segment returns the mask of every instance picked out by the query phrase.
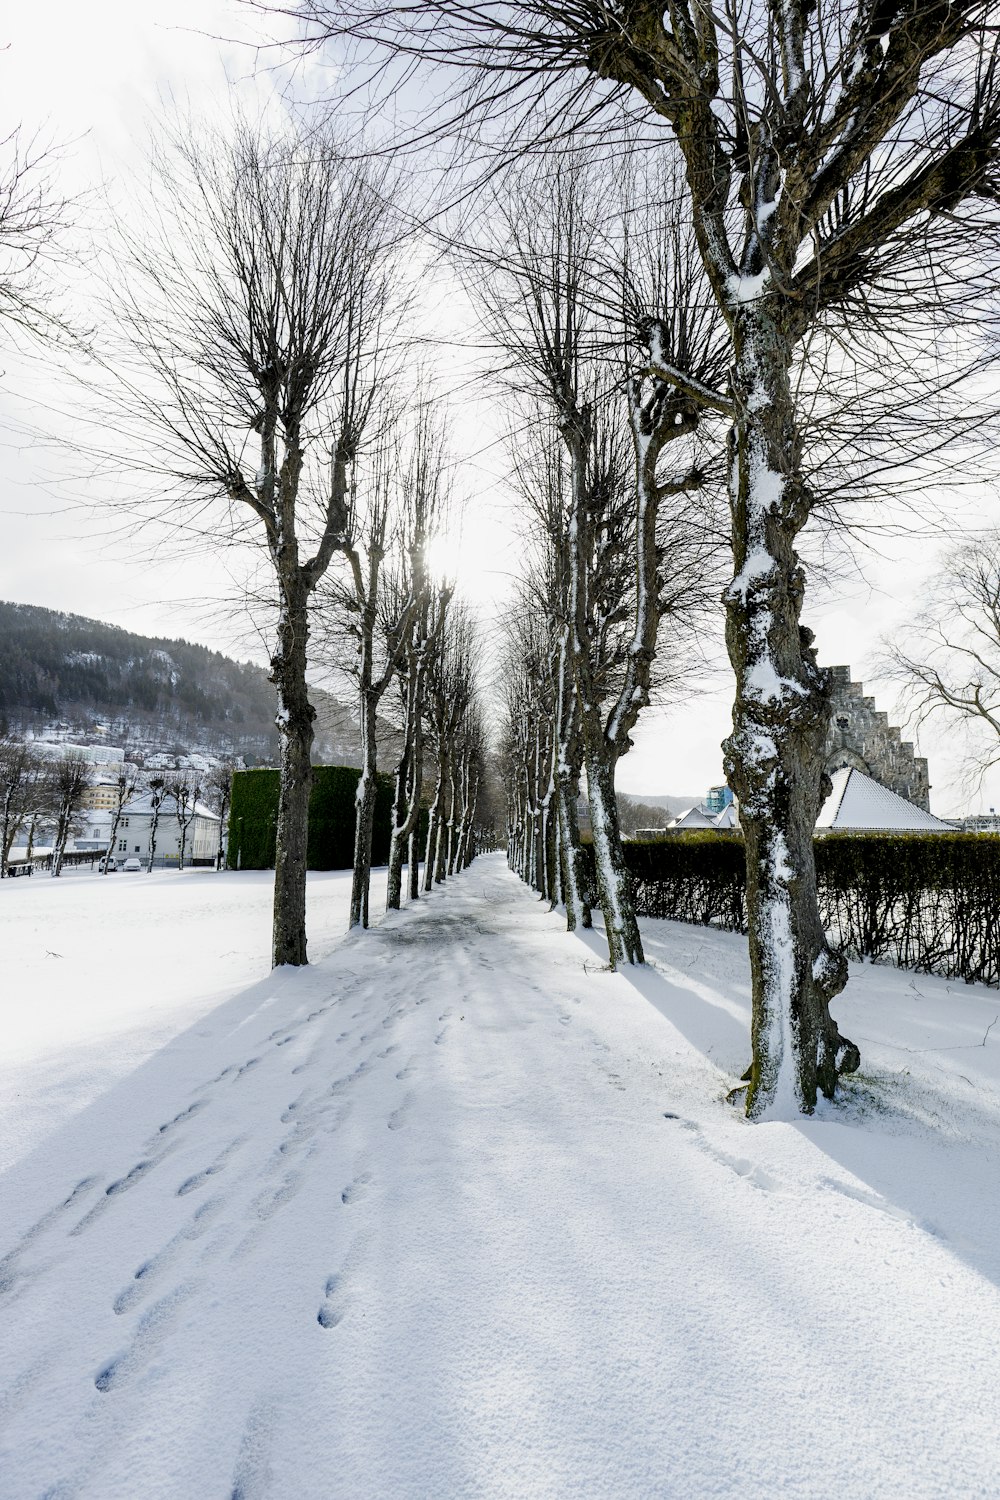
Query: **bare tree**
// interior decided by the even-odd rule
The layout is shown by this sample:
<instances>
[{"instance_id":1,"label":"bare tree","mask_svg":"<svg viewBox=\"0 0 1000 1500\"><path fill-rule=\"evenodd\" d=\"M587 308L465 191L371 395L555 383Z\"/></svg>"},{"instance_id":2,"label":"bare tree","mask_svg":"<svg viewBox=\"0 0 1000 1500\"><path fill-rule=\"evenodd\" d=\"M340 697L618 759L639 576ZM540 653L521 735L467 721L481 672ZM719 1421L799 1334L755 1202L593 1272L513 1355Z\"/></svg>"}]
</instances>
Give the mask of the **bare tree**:
<instances>
[{"instance_id":1,"label":"bare tree","mask_svg":"<svg viewBox=\"0 0 1000 1500\"><path fill-rule=\"evenodd\" d=\"M167 783L163 776L154 776L149 779L151 820L150 820L148 860L146 873L151 873L154 866L158 827L164 801L168 793Z\"/></svg>"},{"instance_id":2,"label":"bare tree","mask_svg":"<svg viewBox=\"0 0 1000 1500\"><path fill-rule=\"evenodd\" d=\"M658 637L663 637L666 619L704 608L711 575L691 542L704 534L689 505L667 520L667 500L699 490L703 475L687 451L680 471L666 476L659 465L664 452L698 428L699 409L658 376L627 371L629 328L624 309L616 316L606 307L608 281L621 287L621 302L636 307L659 347L669 341L671 358L701 380L715 361L712 321L699 320L695 296L697 271L678 223L662 225L663 243L648 286L628 263L625 250L635 209L627 193L621 216L599 223L592 204L608 200L596 175L574 160L557 160L554 165L521 173L490 215L494 244L490 276L480 288L491 332L552 416L565 450L569 493L565 523L564 645L571 660L586 768L598 888L611 964L643 962L642 946L618 827L614 785L616 761L631 746L630 733L650 698Z\"/></svg>"},{"instance_id":3,"label":"bare tree","mask_svg":"<svg viewBox=\"0 0 1000 1500\"><path fill-rule=\"evenodd\" d=\"M436 761L434 792L429 812L423 885L426 892L447 878L449 842L454 833L456 759L462 733L476 699L475 627L467 607L458 602L449 611L444 630L433 644L427 670L428 714L428 736Z\"/></svg>"},{"instance_id":4,"label":"bare tree","mask_svg":"<svg viewBox=\"0 0 1000 1500\"><path fill-rule=\"evenodd\" d=\"M60 152L39 135L28 135L19 127L0 140L0 324L8 334L30 334L32 338L59 339L68 329L57 308L51 273L55 263L64 258L63 234L75 206L61 194L55 175Z\"/></svg>"},{"instance_id":5,"label":"bare tree","mask_svg":"<svg viewBox=\"0 0 1000 1500\"><path fill-rule=\"evenodd\" d=\"M181 131L155 162L157 188L150 233L130 243L118 272L125 280L115 308L126 346L106 356L104 374L119 433L134 446L127 467L149 473L159 489L144 514L223 543L252 540L266 560L277 618L270 672L279 697L280 785L276 838L273 964L306 963L305 903L307 828L314 712L306 685L311 600L334 555L346 545L353 467L379 385L392 278L388 267L396 229L387 174L349 155L330 132L269 134L239 120L230 131Z\"/></svg>"},{"instance_id":6,"label":"bare tree","mask_svg":"<svg viewBox=\"0 0 1000 1500\"><path fill-rule=\"evenodd\" d=\"M168 785L168 794L173 797L178 824L179 843L178 848L178 870L184 870L189 831L198 813L198 804L202 789L200 774L180 773L171 779Z\"/></svg>"},{"instance_id":7,"label":"bare tree","mask_svg":"<svg viewBox=\"0 0 1000 1500\"><path fill-rule=\"evenodd\" d=\"M987 772L1000 764L1000 531L993 531L984 537L970 540L948 552L929 588L926 606L914 623L915 644L905 648L897 643L888 646L889 673L904 685L911 700L916 697L915 717L918 723L938 715L971 731L970 772L980 785Z\"/></svg>"},{"instance_id":8,"label":"bare tree","mask_svg":"<svg viewBox=\"0 0 1000 1500\"><path fill-rule=\"evenodd\" d=\"M16 837L22 826L38 814L44 802L46 784L45 765L27 742L14 735L4 735L0 740L0 879L7 875L10 852Z\"/></svg>"},{"instance_id":9,"label":"bare tree","mask_svg":"<svg viewBox=\"0 0 1000 1500\"><path fill-rule=\"evenodd\" d=\"M219 835L216 856L216 870L222 870L225 859L225 842L228 825L228 813L231 801L233 772L240 767L235 760L224 760L215 765L208 774L205 783L205 792L212 810L219 816Z\"/></svg>"},{"instance_id":10,"label":"bare tree","mask_svg":"<svg viewBox=\"0 0 1000 1500\"><path fill-rule=\"evenodd\" d=\"M351 499L343 549L346 566L340 575L331 574L323 593L327 654L334 655L331 643L350 644L354 664L345 668L357 690L361 739L361 774L357 786L354 861L349 926L368 926L372 842L377 791L378 716L380 705L396 674L418 606L414 574L404 551L409 518L405 512L408 493L400 481L401 460L398 433L382 433L368 462L359 465L359 475ZM386 426L395 426L394 416L388 416Z\"/></svg>"},{"instance_id":11,"label":"bare tree","mask_svg":"<svg viewBox=\"0 0 1000 1500\"><path fill-rule=\"evenodd\" d=\"M108 849L101 867L101 873L106 876L114 865L115 846L124 808L136 794L142 785L142 774L138 766L125 762L115 780L115 799L112 809L112 820L109 836Z\"/></svg>"},{"instance_id":12,"label":"bare tree","mask_svg":"<svg viewBox=\"0 0 1000 1500\"><path fill-rule=\"evenodd\" d=\"M77 825L77 816L83 804L83 798L90 784L90 765L82 755L68 753L61 756L46 768L46 780L49 805L55 821L51 874L54 878L61 875L67 844Z\"/></svg>"},{"instance_id":13,"label":"bare tree","mask_svg":"<svg viewBox=\"0 0 1000 1500\"><path fill-rule=\"evenodd\" d=\"M750 1115L814 1109L818 1092L832 1097L839 1076L859 1067L859 1049L839 1033L829 1005L846 983L846 962L827 945L818 907L811 835L824 793L822 752L829 720L831 677L817 662L812 635L800 622L806 582L796 545L814 512L798 379L812 338L851 338L851 329L881 315L890 365L892 328L944 306L953 318L972 316L995 269L1000 105L995 7L983 0L932 0L919 4L858 0L725 0L716 8L674 0L661 7L525 0L486 6L439 0L420 6L360 3L336 8L310 0L293 11L313 23L312 38L349 32L406 54L468 70L461 106L514 116L519 102L563 110L558 122L525 109L535 135L573 124L564 110L607 99L670 129L683 156L689 203L701 260L729 338L729 375L715 387L695 381L652 344L649 370L697 406L721 412L731 424L730 475L734 577L726 596L728 649L737 680L732 732L726 747L727 776L739 797L747 851L753 1055L745 1104ZM837 383L836 361L821 357L825 380Z\"/></svg>"},{"instance_id":14,"label":"bare tree","mask_svg":"<svg viewBox=\"0 0 1000 1500\"><path fill-rule=\"evenodd\" d=\"M414 424L408 461L402 476L407 532L405 541L403 593L414 601L403 631L398 675L401 702L402 744L395 775L386 900L387 910L400 908L403 860L407 859L409 898L414 901L419 895L418 825L422 799L424 763L424 723L426 712L426 678L430 656L445 626L453 585L432 577L427 560L427 546L448 520L448 491L443 433L428 403L421 404Z\"/></svg>"}]
</instances>

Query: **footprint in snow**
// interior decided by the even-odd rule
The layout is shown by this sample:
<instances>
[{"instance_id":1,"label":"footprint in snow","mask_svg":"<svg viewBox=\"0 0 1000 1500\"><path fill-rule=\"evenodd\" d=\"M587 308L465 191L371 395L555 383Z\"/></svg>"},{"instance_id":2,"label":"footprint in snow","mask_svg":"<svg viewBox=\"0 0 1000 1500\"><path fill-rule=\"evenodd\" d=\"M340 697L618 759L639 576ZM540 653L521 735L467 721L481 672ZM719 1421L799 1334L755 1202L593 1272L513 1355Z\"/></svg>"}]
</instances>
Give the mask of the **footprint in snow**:
<instances>
[{"instance_id":1,"label":"footprint in snow","mask_svg":"<svg viewBox=\"0 0 1000 1500\"><path fill-rule=\"evenodd\" d=\"M273 1474L269 1458L272 1431L276 1417L271 1402L257 1401L251 1410L242 1436L233 1475L230 1500L263 1500L266 1495L273 1492Z\"/></svg>"},{"instance_id":2,"label":"footprint in snow","mask_svg":"<svg viewBox=\"0 0 1000 1500\"><path fill-rule=\"evenodd\" d=\"M341 1195L342 1202L347 1206L363 1198L368 1192L373 1180L371 1172L363 1172L356 1177L343 1191Z\"/></svg>"},{"instance_id":3,"label":"footprint in snow","mask_svg":"<svg viewBox=\"0 0 1000 1500\"><path fill-rule=\"evenodd\" d=\"M317 1321L323 1329L334 1329L343 1319L347 1310L347 1304L344 1295L341 1275L333 1274L327 1278L324 1290L324 1300L317 1313Z\"/></svg>"},{"instance_id":4,"label":"footprint in snow","mask_svg":"<svg viewBox=\"0 0 1000 1500\"><path fill-rule=\"evenodd\" d=\"M208 1100L196 1100L186 1109L182 1111L158 1128L157 1136L153 1138L154 1141L168 1133L184 1121L207 1106Z\"/></svg>"},{"instance_id":5,"label":"footprint in snow","mask_svg":"<svg viewBox=\"0 0 1000 1500\"><path fill-rule=\"evenodd\" d=\"M154 1255L138 1267L131 1282L118 1295L113 1304L115 1315L121 1315L129 1311L146 1296L164 1271L173 1261L186 1242L193 1242L205 1235L212 1226L216 1216L223 1206L223 1198L217 1197L202 1204L185 1226L176 1234Z\"/></svg>"},{"instance_id":6,"label":"footprint in snow","mask_svg":"<svg viewBox=\"0 0 1000 1500\"><path fill-rule=\"evenodd\" d=\"M190 1297L193 1287L179 1286L165 1296L146 1312L137 1326L135 1335L128 1348L105 1364L94 1378L94 1385L99 1392L106 1393L119 1388L139 1372L170 1330L179 1306Z\"/></svg>"},{"instance_id":7,"label":"footprint in snow","mask_svg":"<svg viewBox=\"0 0 1000 1500\"><path fill-rule=\"evenodd\" d=\"M146 1177L166 1156L166 1151L159 1156L141 1160L123 1177L114 1181L106 1187L104 1194L69 1232L70 1237L75 1237L81 1234L106 1211L113 1199L134 1187Z\"/></svg>"},{"instance_id":8,"label":"footprint in snow","mask_svg":"<svg viewBox=\"0 0 1000 1500\"><path fill-rule=\"evenodd\" d=\"M98 1185L100 1180L97 1176L89 1176L80 1180L64 1200L42 1215L23 1235L15 1247L0 1259L0 1296L10 1292L21 1277L16 1264L25 1250L51 1227L83 1197Z\"/></svg>"},{"instance_id":9,"label":"footprint in snow","mask_svg":"<svg viewBox=\"0 0 1000 1500\"><path fill-rule=\"evenodd\" d=\"M248 1136L240 1136L231 1141L219 1154L215 1159L204 1168L185 1179L176 1190L176 1197L185 1196L189 1193L203 1186L210 1178L223 1170L230 1156L246 1142Z\"/></svg>"},{"instance_id":10,"label":"footprint in snow","mask_svg":"<svg viewBox=\"0 0 1000 1500\"><path fill-rule=\"evenodd\" d=\"M388 1130L397 1131L405 1126L412 1106L413 1096L408 1094L400 1106L390 1114L387 1122Z\"/></svg>"}]
</instances>

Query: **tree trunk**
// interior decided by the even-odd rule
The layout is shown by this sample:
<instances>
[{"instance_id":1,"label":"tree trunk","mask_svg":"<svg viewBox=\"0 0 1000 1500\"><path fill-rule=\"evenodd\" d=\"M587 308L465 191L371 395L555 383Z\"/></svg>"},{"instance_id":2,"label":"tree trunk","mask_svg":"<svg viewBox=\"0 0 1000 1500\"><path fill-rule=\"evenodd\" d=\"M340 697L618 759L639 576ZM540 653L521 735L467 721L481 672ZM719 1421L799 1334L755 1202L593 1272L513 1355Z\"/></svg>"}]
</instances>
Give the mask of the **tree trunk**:
<instances>
[{"instance_id":1,"label":"tree trunk","mask_svg":"<svg viewBox=\"0 0 1000 1500\"><path fill-rule=\"evenodd\" d=\"M573 486L573 507L569 529L570 561L569 581L570 651L580 715L580 725L587 771L588 797L591 816L597 896L602 911L612 970L622 962L642 965L644 957L620 836L614 780L617 751L605 731L600 700L591 665L589 588L591 545L587 477L586 434L567 424L563 433L571 459Z\"/></svg>"},{"instance_id":2,"label":"tree trunk","mask_svg":"<svg viewBox=\"0 0 1000 1500\"><path fill-rule=\"evenodd\" d=\"M439 749L438 765L434 797L429 812L428 827L423 884L424 892L430 892L434 882L434 871L440 834L441 810L443 804L445 769L442 758L442 754Z\"/></svg>"},{"instance_id":3,"label":"tree trunk","mask_svg":"<svg viewBox=\"0 0 1000 1500\"><path fill-rule=\"evenodd\" d=\"M433 868L428 870L434 884L444 883L446 874L447 821L444 812L445 788L451 779L451 770L450 759L445 751L441 762L440 785L440 794L436 799L438 806L436 834L432 862Z\"/></svg>"},{"instance_id":4,"label":"tree trunk","mask_svg":"<svg viewBox=\"0 0 1000 1500\"><path fill-rule=\"evenodd\" d=\"M388 863L386 910L400 910L402 889L402 868L411 829L408 814L411 805L410 780L410 760L411 750L407 726L407 735L395 775L392 823Z\"/></svg>"},{"instance_id":5,"label":"tree trunk","mask_svg":"<svg viewBox=\"0 0 1000 1500\"><path fill-rule=\"evenodd\" d=\"M588 790L592 829L595 872L599 902L604 918L610 966L614 970L620 963L643 964L644 957L631 888L622 848L614 786L614 763L609 766L602 735L595 754L586 746Z\"/></svg>"},{"instance_id":6,"label":"tree trunk","mask_svg":"<svg viewBox=\"0 0 1000 1500\"><path fill-rule=\"evenodd\" d=\"M226 821L229 803L229 796L223 796L220 802L219 811L220 822L219 827L219 839L216 856L215 867L217 872L222 870L225 859L225 847L227 830Z\"/></svg>"},{"instance_id":7,"label":"tree trunk","mask_svg":"<svg viewBox=\"0 0 1000 1500\"><path fill-rule=\"evenodd\" d=\"M423 673L422 664L414 650L410 657L407 693L404 745L395 776L393 823L390 844L386 909L399 909L401 901L403 859L408 859L410 898L415 900L420 891L417 871L416 832L419 819L422 784L422 693Z\"/></svg>"},{"instance_id":8,"label":"tree trunk","mask_svg":"<svg viewBox=\"0 0 1000 1500\"><path fill-rule=\"evenodd\" d=\"M737 680L732 733L725 746L727 776L738 798L746 847L748 927L753 988L752 1049L747 1114L753 1117L813 1112L818 1091L832 1097L839 1074L855 1070L861 1061L857 1048L839 1034L828 1005L846 983L847 963L826 944L818 903L812 835L824 795L823 750L829 722L831 674L817 665L811 633L799 625L805 575L792 544L810 509L800 472L800 443L789 380L792 350L778 310L757 302L734 316L733 396L737 414L730 465L735 577L726 594L728 649Z\"/></svg>"},{"instance_id":9,"label":"tree trunk","mask_svg":"<svg viewBox=\"0 0 1000 1500\"><path fill-rule=\"evenodd\" d=\"M362 756L363 766L356 793L356 821L351 903L349 927L368 927L372 838L377 788L376 745L376 699L370 691L363 694L361 708Z\"/></svg>"},{"instance_id":10,"label":"tree trunk","mask_svg":"<svg viewBox=\"0 0 1000 1500\"><path fill-rule=\"evenodd\" d=\"M57 816L55 845L53 851L51 873L52 877L60 877L72 818L72 811L64 804L59 810Z\"/></svg>"},{"instance_id":11,"label":"tree trunk","mask_svg":"<svg viewBox=\"0 0 1000 1500\"><path fill-rule=\"evenodd\" d=\"M106 875L109 871L113 858L122 815L123 801L120 796L115 809L109 839L109 844L101 871L102 875Z\"/></svg>"},{"instance_id":12,"label":"tree trunk","mask_svg":"<svg viewBox=\"0 0 1000 1500\"><path fill-rule=\"evenodd\" d=\"M569 772L560 771L556 788L557 810L560 827L560 843L563 887L568 931L575 931L578 925L583 929L591 929L592 922L583 852L580 840L577 808L578 790L578 777Z\"/></svg>"},{"instance_id":13,"label":"tree trunk","mask_svg":"<svg viewBox=\"0 0 1000 1500\"><path fill-rule=\"evenodd\" d=\"M569 629L565 626L561 632L556 672L557 684L556 738L557 744L554 760L555 803L559 834L561 884L568 931L575 931L578 924L585 929L591 928L592 922L582 848L580 842L577 807L581 761L580 742L579 704L573 679Z\"/></svg>"},{"instance_id":14,"label":"tree trunk","mask_svg":"<svg viewBox=\"0 0 1000 1500\"><path fill-rule=\"evenodd\" d=\"M276 721L281 735L279 793L276 839L272 961L274 966L307 964L305 916L309 801L312 783L311 755L315 712L309 701L306 680L308 624L306 587L297 579L285 584L271 676L278 693L279 707Z\"/></svg>"}]
</instances>

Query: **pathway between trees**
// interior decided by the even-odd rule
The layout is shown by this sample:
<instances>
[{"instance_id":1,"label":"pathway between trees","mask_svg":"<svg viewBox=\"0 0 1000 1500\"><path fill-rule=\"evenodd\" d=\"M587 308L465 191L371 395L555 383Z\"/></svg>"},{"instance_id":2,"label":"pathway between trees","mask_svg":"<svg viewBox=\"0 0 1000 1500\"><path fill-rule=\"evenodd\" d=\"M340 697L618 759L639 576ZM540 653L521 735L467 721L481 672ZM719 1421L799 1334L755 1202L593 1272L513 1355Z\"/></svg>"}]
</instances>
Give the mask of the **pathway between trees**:
<instances>
[{"instance_id":1,"label":"pathway between trees","mask_svg":"<svg viewBox=\"0 0 1000 1500\"><path fill-rule=\"evenodd\" d=\"M131 1500L280 1497L284 1500L642 1500L712 1496L936 1496L997 1494L1000 1295L984 1267L840 1166L816 1133L858 1130L857 1123L750 1126L718 1101L727 1079L686 1036L714 1014L727 1026L736 1002L693 977L602 972L598 943L572 939L494 855L371 933L352 936L311 971L271 977L162 1050L99 1119L60 1132L10 1177L1 1194L0 1489L6 1500L51 1496Z\"/></svg>"}]
</instances>

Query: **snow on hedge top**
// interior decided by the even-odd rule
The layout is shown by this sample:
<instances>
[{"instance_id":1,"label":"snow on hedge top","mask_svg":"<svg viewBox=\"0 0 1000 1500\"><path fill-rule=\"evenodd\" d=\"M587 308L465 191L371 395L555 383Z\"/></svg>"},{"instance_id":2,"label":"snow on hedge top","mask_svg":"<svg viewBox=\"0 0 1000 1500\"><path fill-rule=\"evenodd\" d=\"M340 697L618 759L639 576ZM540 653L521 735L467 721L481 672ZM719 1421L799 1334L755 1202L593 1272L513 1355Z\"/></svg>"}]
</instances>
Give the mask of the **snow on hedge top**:
<instances>
[{"instance_id":1,"label":"snow on hedge top","mask_svg":"<svg viewBox=\"0 0 1000 1500\"><path fill-rule=\"evenodd\" d=\"M833 789L823 806L816 824L817 829L844 830L875 830L949 833L955 831L951 825L937 818L881 785L857 769L848 767L837 771L832 775Z\"/></svg>"}]
</instances>

